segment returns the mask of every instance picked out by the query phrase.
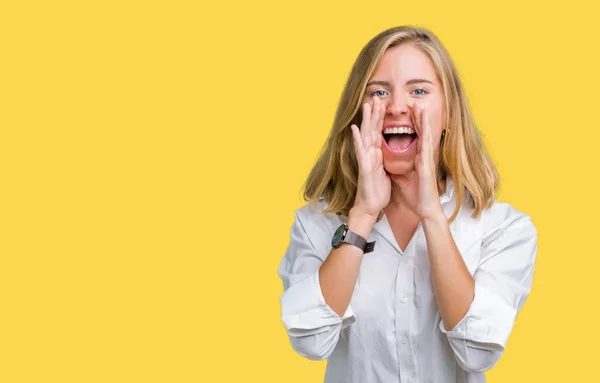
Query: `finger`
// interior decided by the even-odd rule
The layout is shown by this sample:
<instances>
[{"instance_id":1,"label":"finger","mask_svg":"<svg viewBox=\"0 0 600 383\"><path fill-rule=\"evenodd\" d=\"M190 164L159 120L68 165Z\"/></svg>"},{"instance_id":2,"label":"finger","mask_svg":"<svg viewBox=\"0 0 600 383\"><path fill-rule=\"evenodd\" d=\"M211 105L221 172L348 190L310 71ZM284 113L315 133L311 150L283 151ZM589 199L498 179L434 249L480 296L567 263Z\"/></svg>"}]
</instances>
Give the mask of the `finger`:
<instances>
[{"instance_id":1,"label":"finger","mask_svg":"<svg viewBox=\"0 0 600 383\"><path fill-rule=\"evenodd\" d=\"M374 124L372 128L373 141L375 148L381 148L382 144L383 136L383 123L385 115L385 104L378 99L378 104L377 108L379 112L378 117Z\"/></svg>"},{"instance_id":2,"label":"finger","mask_svg":"<svg viewBox=\"0 0 600 383\"><path fill-rule=\"evenodd\" d=\"M351 127L353 135L354 140L355 150L359 171L363 168L364 154L365 154L364 149L362 142L362 137L360 136L360 132L358 126L354 124Z\"/></svg>"},{"instance_id":3,"label":"finger","mask_svg":"<svg viewBox=\"0 0 600 383\"><path fill-rule=\"evenodd\" d=\"M371 143L376 144L377 140L377 128L381 113L381 102L377 96L372 99L373 103L373 112L369 127L369 136L371 139Z\"/></svg>"},{"instance_id":4,"label":"finger","mask_svg":"<svg viewBox=\"0 0 600 383\"><path fill-rule=\"evenodd\" d=\"M422 155L426 152L428 141L427 133L426 128L423 123L423 114L424 106L420 104L417 108L416 112L417 120L419 127L420 131L420 135L422 138L419 147L419 151L421 154L421 160L428 157L424 156Z\"/></svg>"},{"instance_id":5,"label":"finger","mask_svg":"<svg viewBox=\"0 0 600 383\"><path fill-rule=\"evenodd\" d=\"M377 134L377 147L380 148L383 143L383 123L385 120L385 116L386 110L385 103L381 102L379 104L381 105L379 115L379 121L377 121L377 126L375 130Z\"/></svg>"},{"instance_id":6,"label":"finger","mask_svg":"<svg viewBox=\"0 0 600 383\"><path fill-rule=\"evenodd\" d=\"M353 137L355 146L357 153L360 152L364 151L364 149L362 143L362 138L360 134L359 128L354 124L352 124L351 127Z\"/></svg>"},{"instance_id":7,"label":"finger","mask_svg":"<svg viewBox=\"0 0 600 383\"><path fill-rule=\"evenodd\" d=\"M416 107L416 103L411 106L409 104L409 116L414 129L418 137L421 137L421 133L419 128L415 112Z\"/></svg>"},{"instance_id":8,"label":"finger","mask_svg":"<svg viewBox=\"0 0 600 383\"><path fill-rule=\"evenodd\" d=\"M366 134L364 138L363 145L363 147L365 151L369 151L373 144L371 135L370 134Z\"/></svg>"},{"instance_id":9,"label":"finger","mask_svg":"<svg viewBox=\"0 0 600 383\"><path fill-rule=\"evenodd\" d=\"M428 144L426 147L427 153L427 155L430 155L432 150L432 133L431 128L428 111L425 110L425 106L422 106L422 117L421 117L424 133L427 138Z\"/></svg>"},{"instance_id":10,"label":"finger","mask_svg":"<svg viewBox=\"0 0 600 383\"><path fill-rule=\"evenodd\" d=\"M427 161L426 166L431 169L435 168L434 164L433 153L433 144L431 127L429 117L428 111L425 110L425 106L422 106L421 111L421 118L424 136L425 136L424 143L422 150L423 161Z\"/></svg>"},{"instance_id":11,"label":"finger","mask_svg":"<svg viewBox=\"0 0 600 383\"><path fill-rule=\"evenodd\" d=\"M420 135L423 135L424 138L423 124L422 117L423 105L415 105L415 116L419 130Z\"/></svg>"},{"instance_id":12,"label":"finger","mask_svg":"<svg viewBox=\"0 0 600 383\"><path fill-rule=\"evenodd\" d=\"M377 121L378 122L380 115L380 110L381 102L378 97L373 97L372 99L373 111L371 120L372 124L372 126L376 126Z\"/></svg>"},{"instance_id":13,"label":"finger","mask_svg":"<svg viewBox=\"0 0 600 383\"><path fill-rule=\"evenodd\" d=\"M428 136L430 135L430 129L428 117L428 109L426 112L426 108L424 104L421 107L421 113L420 111L421 116L420 118L422 129L425 135Z\"/></svg>"},{"instance_id":14,"label":"finger","mask_svg":"<svg viewBox=\"0 0 600 383\"><path fill-rule=\"evenodd\" d=\"M432 167L435 169L436 166L435 161L434 141L433 136L433 132L429 113L426 112L424 115L425 123L427 127L427 133L429 138L428 153Z\"/></svg>"},{"instance_id":15,"label":"finger","mask_svg":"<svg viewBox=\"0 0 600 383\"><path fill-rule=\"evenodd\" d=\"M383 124L385 119L386 107L385 103L381 102L381 109L380 118L377 125L377 129L376 129L379 135L382 135L383 133Z\"/></svg>"},{"instance_id":16,"label":"finger","mask_svg":"<svg viewBox=\"0 0 600 383\"><path fill-rule=\"evenodd\" d=\"M361 123L360 132L363 139L364 141L364 138L367 134L369 129L368 128L369 122L371 118L371 113L372 109L371 107L371 103L368 102L363 104L363 117Z\"/></svg>"},{"instance_id":17,"label":"finger","mask_svg":"<svg viewBox=\"0 0 600 383\"><path fill-rule=\"evenodd\" d=\"M377 166L383 163L382 152L381 150L377 150L376 153L376 162L375 162Z\"/></svg>"}]
</instances>

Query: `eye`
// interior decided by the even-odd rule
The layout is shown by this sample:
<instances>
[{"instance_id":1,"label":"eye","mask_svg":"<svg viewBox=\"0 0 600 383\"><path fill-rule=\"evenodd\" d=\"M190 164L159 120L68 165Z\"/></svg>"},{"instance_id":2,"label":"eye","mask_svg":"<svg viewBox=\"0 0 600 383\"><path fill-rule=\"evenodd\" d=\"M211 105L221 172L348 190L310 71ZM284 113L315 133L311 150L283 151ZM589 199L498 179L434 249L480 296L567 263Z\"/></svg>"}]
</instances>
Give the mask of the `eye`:
<instances>
[{"instance_id":1,"label":"eye","mask_svg":"<svg viewBox=\"0 0 600 383\"><path fill-rule=\"evenodd\" d=\"M417 95L424 95L430 93L428 92L424 89L423 88L419 88L415 90L415 92L420 91L422 91L422 93L418 93Z\"/></svg>"},{"instance_id":2,"label":"eye","mask_svg":"<svg viewBox=\"0 0 600 383\"><path fill-rule=\"evenodd\" d=\"M375 96L379 97L383 96L383 94L379 94L376 92L380 92L387 93L386 91L382 90L377 90L373 92L372 91L371 96Z\"/></svg>"}]
</instances>

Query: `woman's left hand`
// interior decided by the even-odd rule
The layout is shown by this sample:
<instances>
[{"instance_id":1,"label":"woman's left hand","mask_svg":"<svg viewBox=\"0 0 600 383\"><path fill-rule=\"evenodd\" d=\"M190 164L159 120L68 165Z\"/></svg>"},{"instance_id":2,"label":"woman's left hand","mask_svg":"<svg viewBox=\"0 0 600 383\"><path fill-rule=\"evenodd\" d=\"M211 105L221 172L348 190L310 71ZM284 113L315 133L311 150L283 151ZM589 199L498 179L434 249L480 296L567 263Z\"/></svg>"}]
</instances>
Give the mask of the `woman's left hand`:
<instances>
[{"instance_id":1,"label":"woman's left hand","mask_svg":"<svg viewBox=\"0 0 600 383\"><path fill-rule=\"evenodd\" d=\"M410 115L418 136L417 154L415 158L415 171L407 175L390 175L391 179L400 188L401 196L406 202L411 210L422 220L435 216L439 214L444 215L440 202L436 174L437 165L434 158L434 148L430 122L424 105L412 105Z\"/></svg>"}]
</instances>

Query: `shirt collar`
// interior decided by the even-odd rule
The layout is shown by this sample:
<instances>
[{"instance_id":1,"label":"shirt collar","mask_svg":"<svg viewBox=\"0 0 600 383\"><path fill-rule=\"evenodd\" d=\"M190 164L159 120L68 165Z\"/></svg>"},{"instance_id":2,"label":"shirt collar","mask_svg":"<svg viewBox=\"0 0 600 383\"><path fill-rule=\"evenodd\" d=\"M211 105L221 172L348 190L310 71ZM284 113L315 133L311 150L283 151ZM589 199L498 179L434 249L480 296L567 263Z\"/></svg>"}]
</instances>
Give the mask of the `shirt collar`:
<instances>
[{"instance_id":1,"label":"shirt collar","mask_svg":"<svg viewBox=\"0 0 600 383\"><path fill-rule=\"evenodd\" d=\"M451 175L447 173L446 178L446 186L445 191L440 197L440 202L443 203L447 202L451 200L455 190L455 187L453 179Z\"/></svg>"}]
</instances>

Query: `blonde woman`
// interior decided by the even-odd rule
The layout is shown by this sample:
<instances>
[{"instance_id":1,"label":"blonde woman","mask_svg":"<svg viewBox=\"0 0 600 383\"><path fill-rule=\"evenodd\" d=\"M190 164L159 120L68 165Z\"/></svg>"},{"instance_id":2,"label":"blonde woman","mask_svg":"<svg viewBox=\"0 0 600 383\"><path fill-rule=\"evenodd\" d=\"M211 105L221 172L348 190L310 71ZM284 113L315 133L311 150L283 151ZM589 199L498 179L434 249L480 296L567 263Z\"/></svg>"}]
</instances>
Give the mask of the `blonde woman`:
<instances>
[{"instance_id":1,"label":"blonde woman","mask_svg":"<svg viewBox=\"0 0 600 383\"><path fill-rule=\"evenodd\" d=\"M309 203L295 211L289 244L278 270L285 290L281 297L282 319L294 350L309 359L328 359L325 382L390 383L485 382L484 373L500 359L518 313L531 289L537 246L537 232L528 215L494 198L498 183L497 171L486 153L472 119L461 83L451 58L436 36L424 28L405 26L388 29L373 38L360 53L352 69L341 98L331 133L319 158L306 181L304 197Z\"/></svg>"}]
</instances>

